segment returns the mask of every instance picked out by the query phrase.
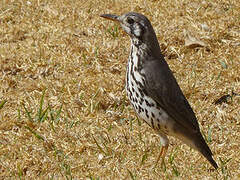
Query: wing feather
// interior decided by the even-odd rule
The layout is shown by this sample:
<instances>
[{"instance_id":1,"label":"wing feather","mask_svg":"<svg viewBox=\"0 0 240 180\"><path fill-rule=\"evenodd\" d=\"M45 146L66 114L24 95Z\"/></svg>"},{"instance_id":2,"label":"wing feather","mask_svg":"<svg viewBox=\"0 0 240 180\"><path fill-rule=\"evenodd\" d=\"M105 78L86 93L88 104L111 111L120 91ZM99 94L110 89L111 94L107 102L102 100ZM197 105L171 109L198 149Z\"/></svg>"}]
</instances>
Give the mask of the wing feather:
<instances>
[{"instance_id":1,"label":"wing feather","mask_svg":"<svg viewBox=\"0 0 240 180\"><path fill-rule=\"evenodd\" d=\"M146 79L145 84L145 88L148 95L156 101L158 102L159 106L165 110L168 114L171 117L180 125L181 125L190 131L195 133L199 131L199 126L195 115L192 109L180 88L168 65L164 59L159 60L152 60L145 62L144 66L144 70Z\"/></svg>"}]
</instances>

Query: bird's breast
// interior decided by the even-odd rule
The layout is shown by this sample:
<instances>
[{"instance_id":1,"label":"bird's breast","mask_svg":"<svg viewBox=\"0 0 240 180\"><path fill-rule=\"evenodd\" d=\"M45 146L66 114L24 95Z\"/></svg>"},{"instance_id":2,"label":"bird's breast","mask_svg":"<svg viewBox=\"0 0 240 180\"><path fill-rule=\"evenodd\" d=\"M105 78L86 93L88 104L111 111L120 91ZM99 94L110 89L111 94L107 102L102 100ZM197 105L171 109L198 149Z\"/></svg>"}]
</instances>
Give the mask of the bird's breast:
<instances>
[{"instance_id":1,"label":"bird's breast","mask_svg":"<svg viewBox=\"0 0 240 180\"><path fill-rule=\"evenodd\" d=\"M141 57L138 54L136 50L135 52L133 47L131 51L128 62L126 76L126 92L129 99L131 103L139 117L143 119L146 123L156 130L164 131L167 135L170 128L171 129L173 125L173 123L170 119L167 113L161 108L157 105L158 103L153 99L149 96L145 88L146 79L145 78L144 73L138 66Z\"/></svg>"}]
</instances>

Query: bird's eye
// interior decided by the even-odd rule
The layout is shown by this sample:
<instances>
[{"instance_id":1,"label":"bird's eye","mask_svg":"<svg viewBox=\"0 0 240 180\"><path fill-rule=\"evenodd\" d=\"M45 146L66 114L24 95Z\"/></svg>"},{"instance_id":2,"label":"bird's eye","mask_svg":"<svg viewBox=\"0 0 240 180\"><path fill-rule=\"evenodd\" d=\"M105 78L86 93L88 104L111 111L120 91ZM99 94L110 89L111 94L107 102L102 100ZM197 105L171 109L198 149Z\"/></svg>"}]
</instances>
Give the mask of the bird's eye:
<instances>
[{"instance_id":1,"label":"bird's eye","mask_svg":"<svg viewBox=\"0 0 240 180\"><path fill-rule=\"evenodd\" d=\"M127 20L128 25L129 24L133 24L134 22L134 20L132 18L128 17Z\"/></svg>"}]
</instances>

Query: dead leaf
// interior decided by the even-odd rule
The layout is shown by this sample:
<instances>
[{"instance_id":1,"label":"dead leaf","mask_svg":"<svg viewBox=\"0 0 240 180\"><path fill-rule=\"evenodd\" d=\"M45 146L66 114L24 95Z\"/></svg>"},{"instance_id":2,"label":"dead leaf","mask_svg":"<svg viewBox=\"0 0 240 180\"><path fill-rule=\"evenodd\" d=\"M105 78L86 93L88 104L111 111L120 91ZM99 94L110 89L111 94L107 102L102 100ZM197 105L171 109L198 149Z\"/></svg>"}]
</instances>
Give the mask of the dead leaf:
<instances>
[{"instance_id":1,"label":"dead leaf","mask_svg":"<svg viewBox=\"0 0 240 180\"><path fill-rule=\"evenodd\" d=\"M205 47L207 46L204 42L200 40L195 37L192 36L189 32L185 31L184 30L185 42L185 46L191 48L201 47Z\"/></svg>"}]
</instances>

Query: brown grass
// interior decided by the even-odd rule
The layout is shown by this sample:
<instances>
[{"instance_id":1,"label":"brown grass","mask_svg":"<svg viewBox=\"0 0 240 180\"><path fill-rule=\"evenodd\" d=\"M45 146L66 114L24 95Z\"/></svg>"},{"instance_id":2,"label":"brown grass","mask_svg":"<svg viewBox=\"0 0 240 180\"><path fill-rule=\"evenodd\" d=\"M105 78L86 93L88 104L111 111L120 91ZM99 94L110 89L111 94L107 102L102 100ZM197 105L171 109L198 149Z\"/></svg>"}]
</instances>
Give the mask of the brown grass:
<instances>
[{"instance_id":1,"label":"brown grass","mask_svg":"<svg viewBox=\"0 0 240 180\"><path fill-rule=\"evenodd\" d=\"M224 95L235 92L240 94L240 0L202 1L161 1L149 0L129 1L125 0L107 1L36 0L30 1L13 1L5 0L0 3L0 104L2 103L0 110L0 179L72 179L172 179L176 178L185 179L240 179L240 122L240 98L235 96L229 102L214 106L214 101ZM220 167L218 171L209 171L212 167L200 154L175 139L170 138L171 143L166 160L166 171L159 165L153 170L161 146L159 138L150 127L138 120L125 95L124 87L125 69L129 51L130 43L129 39L117 25L99 17L100 14L107 13L121 14L129 11L136 11L144 14L149 17L156 32L164 54L180 85L196 113L202 130L208 140L208 143L215 155L214 157ZM185 46L186 33L205 43L206 47L198 47L194 48Z\"/></svg>"}]
</instances>

